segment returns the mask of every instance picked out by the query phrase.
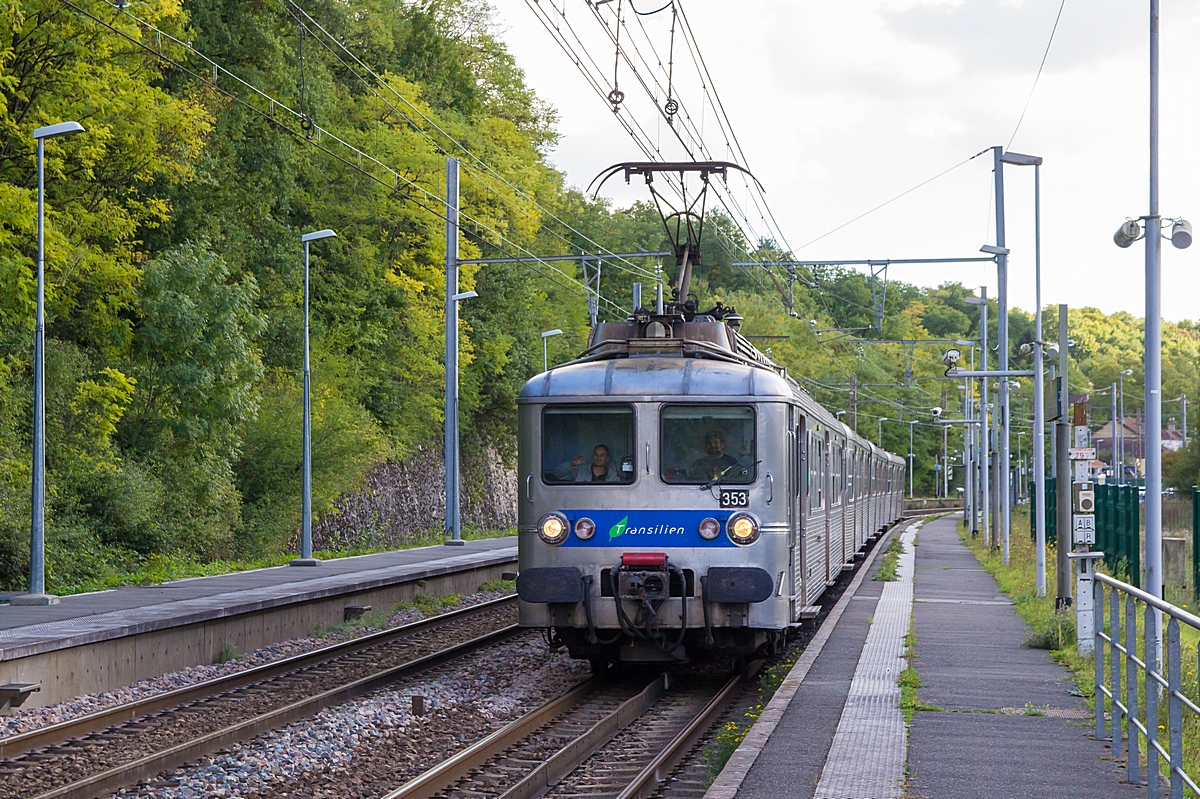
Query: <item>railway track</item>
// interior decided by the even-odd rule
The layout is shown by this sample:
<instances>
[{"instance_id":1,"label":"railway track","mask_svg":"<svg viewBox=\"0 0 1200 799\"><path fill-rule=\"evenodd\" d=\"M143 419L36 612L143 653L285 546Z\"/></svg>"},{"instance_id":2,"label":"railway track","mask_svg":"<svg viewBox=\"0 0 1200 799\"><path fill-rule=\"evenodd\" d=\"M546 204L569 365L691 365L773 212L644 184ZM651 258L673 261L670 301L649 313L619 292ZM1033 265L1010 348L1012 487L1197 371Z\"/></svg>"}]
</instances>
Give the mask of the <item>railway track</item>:
<instances>
[{"instance_id":1,"label":"railway track","mask_svg":"<svg viewBox=\"0 0 1200 799\"><path fill-rule=\"evenodd\" d=\"M338 644L0 740L0 799L27 797L38 799L86 799L102 795L274 728L278 728L399 680L516 636L516 597L506 597Z\"/></svg>"},{"instance_id":2,"label":"railway track","mask_svg":"<svg viewBox=\"0 0 1200 799\"><path fill-rule=\"evenodd\" d=\"M386 795L385 799L527 799L586 796L595 799L648 799L744 688L746 676L740 674L721 682L709 678L689 677L679 678L663 672L648 683L633 683L628 679L596 677L516 720Z\"/></svg>"}]
</instances>

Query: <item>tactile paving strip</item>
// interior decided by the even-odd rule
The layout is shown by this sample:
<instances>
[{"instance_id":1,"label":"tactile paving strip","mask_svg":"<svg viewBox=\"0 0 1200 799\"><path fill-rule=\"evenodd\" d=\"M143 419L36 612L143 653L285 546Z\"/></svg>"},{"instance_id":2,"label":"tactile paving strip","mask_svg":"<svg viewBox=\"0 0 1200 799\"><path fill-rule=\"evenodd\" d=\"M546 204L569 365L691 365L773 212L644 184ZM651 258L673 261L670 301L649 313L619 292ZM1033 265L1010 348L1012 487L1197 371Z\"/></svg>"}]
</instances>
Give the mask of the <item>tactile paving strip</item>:
<instances>
[{"instance_id":1,"label":"tactile paving strip","mask_svg":"<svg viewBox=\"0 0 1200 799\"><path fill-rule=\"evenodd\" d=\"M913 582L915 570L914 540L920 527L911 527L900 536L905 549L897 560L897 579L885 585L855 671L840 721L813 799L898 799L903 796L907 743L907 731L900 705L899 677L906 665L903 659L905 637L909 629L913 603Z\"/></svg>"}]
</instances>

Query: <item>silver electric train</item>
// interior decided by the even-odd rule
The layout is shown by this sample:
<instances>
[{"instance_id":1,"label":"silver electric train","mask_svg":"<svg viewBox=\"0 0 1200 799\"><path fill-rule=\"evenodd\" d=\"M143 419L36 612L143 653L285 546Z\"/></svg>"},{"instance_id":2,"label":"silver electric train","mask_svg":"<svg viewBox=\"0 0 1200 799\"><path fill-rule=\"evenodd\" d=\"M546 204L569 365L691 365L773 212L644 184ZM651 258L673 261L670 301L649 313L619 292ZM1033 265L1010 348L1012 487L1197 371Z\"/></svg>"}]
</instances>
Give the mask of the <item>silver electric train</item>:
<instances>
[{"instance_id":1,"label":"silver electric train","mask_svg":"<svg viewBox=\"0 0 1200 799\"><path fill-rule=\"evenodd\" d=\"M688 319L641 316L624 323L599 323L582 357L528 380L519 395L519 573L520 625L543 630L572 655L600 665L615 661L680 661L743 657L782 645L788 628L816 615L818 599L844 570L850 570L867 543L901 517L905 463L844 426L738 332L739 315L720 307Z\"/></svg>"}]
</instances>

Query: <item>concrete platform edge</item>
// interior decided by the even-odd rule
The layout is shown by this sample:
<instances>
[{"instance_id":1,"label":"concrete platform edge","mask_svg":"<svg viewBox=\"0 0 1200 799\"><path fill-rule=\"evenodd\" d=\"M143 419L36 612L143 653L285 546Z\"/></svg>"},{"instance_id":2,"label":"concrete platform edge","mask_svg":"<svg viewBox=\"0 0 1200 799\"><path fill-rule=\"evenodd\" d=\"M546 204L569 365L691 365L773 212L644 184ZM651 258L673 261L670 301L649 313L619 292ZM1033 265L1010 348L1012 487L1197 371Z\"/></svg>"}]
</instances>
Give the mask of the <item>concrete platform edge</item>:
<instances>
[{"instance_id":1,"label":"concrete platform edge","mask_svg":"<svg viewBox=\"0 0 1200 799\"><path fill-rule=\"evenodd\" d=\"M704 799L734 799L762 750L773 733L847 607L869 572L877 555L887 547L890 536L896 535L921 519L910 518L895 527L879 540L859 569L853 580L824 621L820 629L806 648L729 761L705 794Z\"/></svg>"},{"instance_id":2,"label":"concrete platform edge","mask_svg":"<svg viewBox=\"0 0 1200 799\"><path fill-rule=\"evenodd\" d=\"M340 577L345 578L341 583L280 596L254 600L143 622L129 624L77 635L25 644L0 649L0 662L20 659L56 651L152 632L345 595L452 574L465 568L485 568L517 562L517 547L513 547L465 556L459 555L441 559L431 564L411 564L374 570L387 573L365 580L360 577L371 572L313 578L316 580L336 580ZM208 601L251 591L207 597ZM81 617L94 621L97 616Z\"/></svg>"}]
</instances>

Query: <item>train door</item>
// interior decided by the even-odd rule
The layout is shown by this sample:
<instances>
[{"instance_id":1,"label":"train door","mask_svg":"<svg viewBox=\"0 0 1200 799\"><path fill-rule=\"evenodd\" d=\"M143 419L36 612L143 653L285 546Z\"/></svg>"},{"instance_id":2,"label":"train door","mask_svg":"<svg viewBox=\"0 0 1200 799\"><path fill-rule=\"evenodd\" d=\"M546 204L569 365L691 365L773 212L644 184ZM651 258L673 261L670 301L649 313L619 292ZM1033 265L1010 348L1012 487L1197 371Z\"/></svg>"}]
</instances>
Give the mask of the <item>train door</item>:
<instances>
[{"instance_id":1,"label":"train door","mask_svg":"<svg viewBox=\"0 0 1200 799\"><path fill-rule=\"evenodd\" d=\"M846 468L847 475L846 494L847 498L845 531L843 542L843 562L851 562L856 547L855 543L857 538L858 502L857 498L858 486L857 472L858 454L857 446L848 442Z\"/></svg>"},{"instance_id":2,"label":"train door","mask_svg":"<svg viewBox=\"0 0 1200 799\"><path fill-rule=\"evenodd\" d=\"M841 437L835 433L830 435L830 478L829 507L831 533L829 537L830 542L827 583L836 580L844 560L845 516L844 488L845 478L844 466L845 458L845 447Z\"/></svg>"},{"instance_id":3,"label":"train door","mask_svg":"<svg viewBox=\"0 0 1200 799\"><path fill-rule=\"evenodd\" d=\"M793 444L791 472L793 477L789 493L791 523L789 527L789 567L792 580L790 596L791 600L790 612L792 621L798 620L800 608L807 603L804 588L804 576L806 572L806 501L807 465L806 461L807 431L804 416L798 408L792 407L790 411L790 438Z\"/></svg>"},{"instance_id":4,"label":"train door","mask_svg":"<svg viewBox=\"0 0 1200 799\"><path fill-rule=\"evenodd\" d=\"M824 448L822 462L823 476L822 480L824 497L823 509L825 520L824 551L825 559L825 582L827 586L832 584L833 564L833 544L835 528L834 507L834 454L836 450L836 441L827 430L823 436Z\"/></svg>"},{"instance_id":5,"label":"train door","mask_svg":"<svg viewBox=\"0 0 1200 799\"><path fill-rule=\"evenodd\" d=\"M806 499L805 505L807 521L803 555L804 585L808 605L813 604L825 588L827 533L826 529L824 469L824 433L820 424L811 424L805 419L807 431L807 470L808 478L805 485Z\"/></svg>"}]
</instances>

